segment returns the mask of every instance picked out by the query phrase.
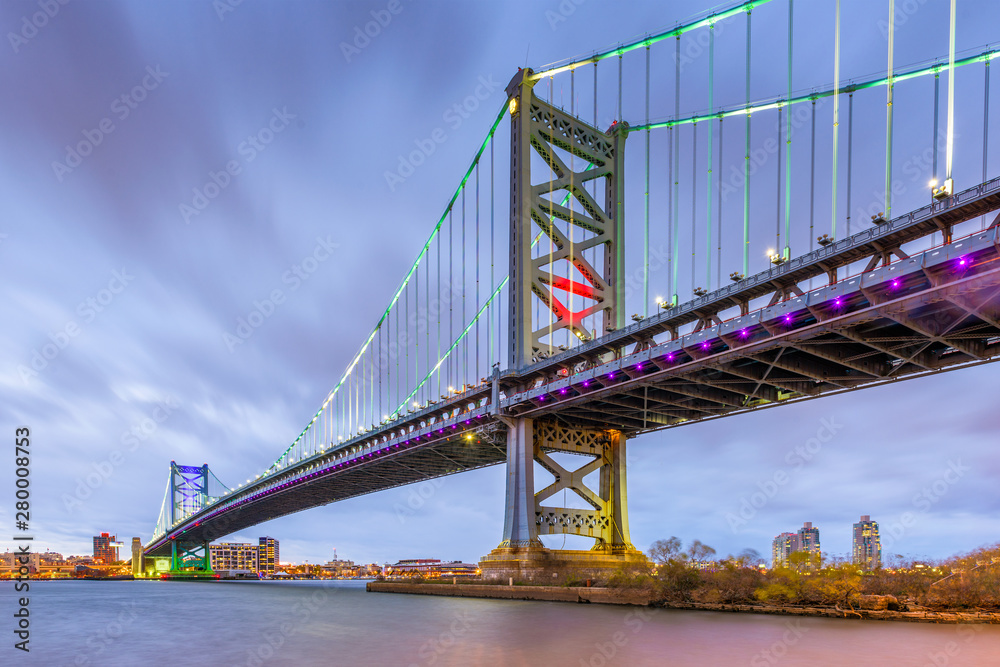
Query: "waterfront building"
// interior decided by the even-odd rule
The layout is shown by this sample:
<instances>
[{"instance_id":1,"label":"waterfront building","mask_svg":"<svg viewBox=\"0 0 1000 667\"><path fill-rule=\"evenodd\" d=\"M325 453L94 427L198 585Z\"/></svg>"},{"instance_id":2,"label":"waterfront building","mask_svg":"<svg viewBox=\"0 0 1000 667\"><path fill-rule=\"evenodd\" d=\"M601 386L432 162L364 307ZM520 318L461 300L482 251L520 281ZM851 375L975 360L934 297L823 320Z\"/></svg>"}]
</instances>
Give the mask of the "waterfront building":
<instances>
[{"instance_id":1,"label":"waterfront building","mask_svg":"<svg viewBox=\"0 0 1000 667\"><path fill-rule=\"evenodd\" d=\"M858 523L853 524L852 562L867 569L876 569L880 567L882 562L881 546L878 523L871 520L870 515L861 515Z\"/></svg>"},{"instance_id":2,"label":"waterfront building","mask_svg":"<svg viewBox=\"0 0 1000 667\"><path fill-rule=\"evenodd\" d=\"M111 536L106 531L97 536L93 537L93 558L95 564L112 564L118 560L118 548L116 536Z\"/></svg>"},{"instance_id":3,"label":"waterfront building","mask_svg":"<svg viewBox=\"0 0 1000 667\"><path fill-rule=\"evenodd\" d=\"M232 570L243 570L253 572L259 572L259 557L260 549L259 545L251 543L222 543L209 546L210 565L213 571Z\"/></svg>"},{"instance_id":4,"label":"waterfront building","mask_svg":"<svg viewBox=\"0 0 1000 667\"><path fill-rule=\"evenodd\" d=\"M476 576L480 573L477 565L465 563L459 561L443 562L438 559L409 559L400 561L385 568L385 574L392 576L421 576L431 578L469 576Z\"/></svg>"},{"instance_id":5,"label":"waterfront building","mask_svg":"<svg viewBox=\"0 0 1000 667\"><path fill-rule=\"evenodd\" d=\"M279 552L279 541L271 537L260 537L258 547L258 562L257 571L266 574L272 574L280 567Z\"/></svg>"}]
</instances>

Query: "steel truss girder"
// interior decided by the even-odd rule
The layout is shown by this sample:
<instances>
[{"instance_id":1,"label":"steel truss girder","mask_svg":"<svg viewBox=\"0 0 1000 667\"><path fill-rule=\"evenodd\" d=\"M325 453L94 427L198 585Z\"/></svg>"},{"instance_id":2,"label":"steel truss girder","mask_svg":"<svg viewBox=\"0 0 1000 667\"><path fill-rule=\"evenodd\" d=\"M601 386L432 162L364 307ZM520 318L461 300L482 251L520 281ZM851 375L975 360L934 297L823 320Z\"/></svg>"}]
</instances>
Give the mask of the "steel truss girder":
<instances>
[{"instance_id":1,"label":"steel truss girder","mask_svg":"<svg viewBox=\"0 0 1000 667\"><path fill-rule=\"evenodd\" d=\"M1000 271L991 267L993 255L984 255L980 272L958 279L930 284L879 303L869 303L854 310L755 342L741 344L714 356L706 367L699 358L673 364L651 362L665 353L654 349L632 361L621 360L621 368L649 364L657 367L642 378L641 385L671 390L671 385L711 368L719 376L700 383L729 386L733 375L758 383L761 389L776 387L791 392L777 400L804 399L888 382L894 379L997 358L1000 353L1000 327L993 313L1000 309ZM621 397L636 398L637 383L610 383L600 388L563 399L558 392L549 392L551 400L532 404L524 411L511 406L521 416L541 417L547 414L583 414L604 403L623 405ZM825 362L842 365L800 380L773 377L770 370L781 367L800 373L823 366ZM953 344L957 341L972 341L983 358L978 360ZM605 425L625 425L625 415L609 413ZM877 355L879 362L857 368L853 359ZM642 405L626 404L634 415L641 415ZM806 394L800 385L804 382L815 386ZM883 341L904 341L900 346L887 346ZM735 414L739 409L719 410L724 414ZM968 294L977 293L974 304L968 301ZM855 354L860 349L868 350L865 354ZM897 321L905 313L904 324ZM633 431L649 430L640 426Z\"/></svg>"},{"instance_id":2,"label":"steel truss girder","mask_svg":"<svg viewBox=\"0 0 1000 667\"><path fill-rule=\"evenodd\" d=\"M506 87L511 111L511 186L510 335L509 364L512 369L523 368L536 359L536 354L547 348L550 355L555 347L555 334L566 329L581 338L590 338L583 320L599 315L599 336L624 326L623 184L624 146L628 125L620 122L608 135L538 98L534 94L530 69L520 71ZM602 207L583 186L596 178L605 180L605 201ZM546 178L532 183L531 154L536 154L548 168ZM556 153L556 148L566 151L588 164L585 170L575 171ZM550 323L532 322L532 294L542 306ZM575 311L554 294L558 290L583 300L583 306ZM536 226L544 248L552 249L532 258ZM595 266L583 256L587 249L597 249L600 265ZM556 201L566 194L574 203L568 207Z\"/></svg>"}]
</instances>

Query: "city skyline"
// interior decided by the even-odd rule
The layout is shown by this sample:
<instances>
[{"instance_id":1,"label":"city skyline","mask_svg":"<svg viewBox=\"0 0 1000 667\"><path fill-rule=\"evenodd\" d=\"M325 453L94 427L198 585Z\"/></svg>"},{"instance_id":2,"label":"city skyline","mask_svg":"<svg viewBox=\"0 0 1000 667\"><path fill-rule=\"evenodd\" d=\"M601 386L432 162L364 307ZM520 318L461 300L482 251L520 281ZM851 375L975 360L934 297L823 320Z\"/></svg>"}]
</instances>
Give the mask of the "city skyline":
<instances>
[{"instance_id":1,"label":"city skyline","mask_svg":"<svg viewBox=\"0 0 1000 667\"><path fill-rule=\"evenodd\" d=\"M379 6L331 6L306 2L278 11L244 3L221 17L209 6L163 7L111 2L67 7L20 50L0 80L19 94L11 103L0 139L6 149L29 157L7 173L12 195L0 205L0 314L9 325L0 335L7 362L0 371L0 398L18 424L32 426L38 444L32 470L36 546L64 553L89 553L92 536L113 525L113 535L151 537L170 460L189 465L208 463L219 478L234 486L264 470L303 428L368 331L443 208L452 182L465 168L517 68L600 49L664 23L663 3L640 3L627 12L608 12L595 3L581 3L568 15L555 3L498 7L477 3L432 7L410 4L357 54L341 47ZM1000 527L995 438L1000 422L992 406L1000 378L989 365L650 434L628 443L629 511L633 542L642 550L660 538L701 539L723 555L751 547L765 555L776 529L810 518L824 529L824 548L851 556L850 515L880 517L884 553L941 559L992 542ZM336 547L358 562L394 562L402 557L444 556L474 563L498 543L502 534L505 471L498 466L344 501L275 520L220 539L239 543L278 533L288 562L321 561ZM859 2L844 2L847 15L864 16L844 38L843 76L856 79L885 67L882 29ZM897 27L897 62L905 65L948 50L940 9L928 3ZM196 198L250 135L265 126L282 129L201 209ZM797 45L802 63L795 73L796 90L830 83L827 43ZM965 49L990 42L990 27L975 18L988 2L961 5L958 40ZM439 127L447 136L402 183L387 178L410 151ZM115 126L86 157L66 155L108 116ZM704 48L692 41L683 76L699 87L707 66ZM239 327L277 289L285 296L258 327ZM783 22L762 10L754 15L754 34L782 33ZM463 57L407 46L447 36ZM742 90L742 71L718 71L717 90ZM830 8L796 7L797 21L828 21ZM478 90L482 108L463 117L448 111ZM783 86L778 74L754 80L755 95ZM0 8L4 25L18 25L22 10L13 4ZM922 182L901 176L913 202L927 194ZM600 125L611 124L615 102L601 100ZM677 21L711 6L711 2L687 4ZM857 183L867 206L879 183ZM46 72L63 72L65 90L54 90ZM57 355L31 366L46 345L56 345ZM992 151L988 170L1000 174L1000 152ZM739 31L719 26L720 45ZM569 538L566 545L586 549L591 541ZM818 450L807 449L821 432L828 435ZM190 45L175 38L181 27L192 35ZM486 37L473 28L485 22L495 27ZM882 141L859 130L857 141ZM666 59L653 72L674 68ZM14 520L6 504L0 518Z\"/></svg>"}]
</instances>

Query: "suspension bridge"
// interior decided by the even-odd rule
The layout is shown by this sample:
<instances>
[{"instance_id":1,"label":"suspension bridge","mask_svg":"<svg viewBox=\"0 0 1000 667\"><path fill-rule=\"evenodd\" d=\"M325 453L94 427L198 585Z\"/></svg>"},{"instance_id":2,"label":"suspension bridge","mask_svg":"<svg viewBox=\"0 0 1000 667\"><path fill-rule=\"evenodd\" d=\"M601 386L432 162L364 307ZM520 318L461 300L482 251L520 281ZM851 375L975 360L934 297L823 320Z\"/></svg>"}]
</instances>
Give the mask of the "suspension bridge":
<instances>
[{"instance_id":1,"label":"suspension bridge","mask_svg":"<svg viewBox=\"0 0 1000 667\"><path fill-rule=\"evenodd\" d=\"M506 464L507 480L504 531L497 548L480 563L486 576L534 579L558 568L594 573L642 556L630 543L626 485L626 440L653 431L991 362L1000 354L1000 180L989 178L989 72L999 52L986 46L957 51L955 2L941 28L949 32L949 51L928 62L895 66L892 1L888 2L887 68L877 77L841 78L841 3L830 0L835 44L831 84L794 90L795 0L756 0L739 4L589 56L513 75L504 103L428 237L366 339L305 427L268 468L229 489L208 468L171 465L169 482L147 556L171 556L171 570L209 569L208 542L268 520L352 497L486 466ZM751 99L753 18L765 11L787 19L787 44L772 32L767 39L787 52L787 86L767 97ZM738 101L716 106L716 28L745 22L745 95ZM708 33L704 72L682 72L681 43ZM594 539L591 551L545 549L539 536L568 533ZM682 107L682 86L708 81L707 99ZM899 168L918 171L919 188L900 187ZM573 492L585 509L555 505L559 493ZM551 484L536 490L534 462L552 474ZM554 455L581 454L583 466L568 470ZM874 189L876 201L852 199L854 188Z\"/></svg>"}]
</instances>

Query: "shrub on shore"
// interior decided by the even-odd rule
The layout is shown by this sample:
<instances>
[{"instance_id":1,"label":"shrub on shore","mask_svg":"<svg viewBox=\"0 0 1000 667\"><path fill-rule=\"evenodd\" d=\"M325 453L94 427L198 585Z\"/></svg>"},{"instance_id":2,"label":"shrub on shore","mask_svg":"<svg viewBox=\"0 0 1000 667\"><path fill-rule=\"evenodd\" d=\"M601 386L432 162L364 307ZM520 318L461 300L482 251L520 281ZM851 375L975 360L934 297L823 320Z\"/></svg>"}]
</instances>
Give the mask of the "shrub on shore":
<instances>
[{"instance_id":1,"label":"shrub on shore","mask_svg":"<svg viewBox=\"0 0 1000 667\"><path fill-rule=\"evenodd\" d=\"M656 541L647 552L652 565L641 572L635 569L617 573L608 584L623 588L646 588L660 601L836 607L843 610L868 609L899 610L916 607L932 610L1000 610L1000 544L936 562L905 561L900 557L891 558L885 566L868 572L840 559L827 559L803 553L794 553L785 566L765 570L760 554L752 550L721 559L712 559L716 551L697 540L685 551L679 538Z\"/></svg>"}]
</instances>

